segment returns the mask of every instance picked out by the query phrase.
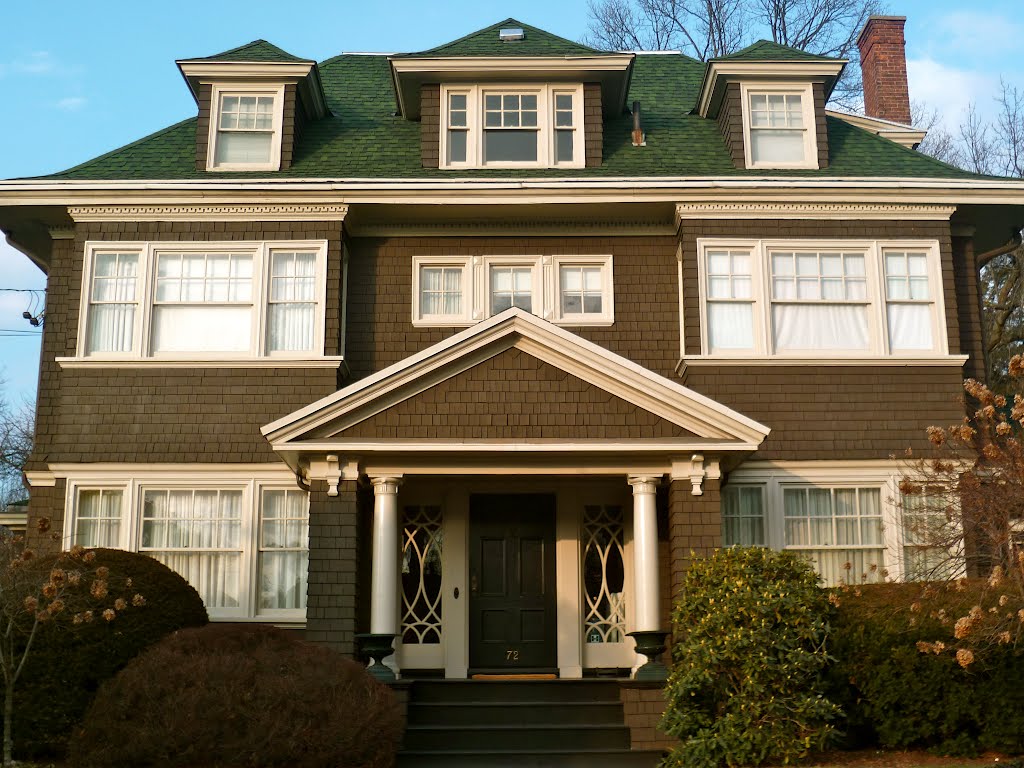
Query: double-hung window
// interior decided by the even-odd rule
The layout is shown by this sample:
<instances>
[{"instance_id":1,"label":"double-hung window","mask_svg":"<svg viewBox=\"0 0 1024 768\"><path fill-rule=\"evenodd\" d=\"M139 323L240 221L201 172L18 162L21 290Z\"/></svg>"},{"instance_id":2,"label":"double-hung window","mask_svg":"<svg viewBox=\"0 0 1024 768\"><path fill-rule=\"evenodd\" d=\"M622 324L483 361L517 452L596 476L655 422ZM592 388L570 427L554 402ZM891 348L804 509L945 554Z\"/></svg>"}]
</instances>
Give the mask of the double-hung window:
<instances>
[{"instance_id":1,"label":"double-hung window","mask_svg":"<svg viewBox=\"0 0 1024 768\"><path fill-rule=\"evenodd\" d=\"M747 168L816 168L818 165L812 90L810 85L794 85L764 86L743 83L741 87Z\"/></svg>"},{"instance_id":2,"label":"double-hung window","mask_svg":"<svg viewBox=\"0 0 1024 768\"><path fill-rule=\"evenodd\" d=\"M698 240L704 354L714 356L822 359L830 358L933 357L947 354L938 260L937 242L718 240Z\"/></svg>"},{"instance_id":3,"label":"double-hung window","mask_svg":"<svg viewBox=\"0 0 1024 768\"><path fill-rule=\"evenodd\" d=\"M224 478L195 479L154 477L129 480L113 478L100 484L70 482L70 545L117 548L147 553L181 575L197 590L213 618L230 619L262 617L301 621L305 612L308 563L308 494L287 486L281 478L263 480Z\"/></svg>"},{"instance_id":4,"label":"double-hung window","mask_svg":"<svg viewBox=\"0 0 1024 768\"><path fill-rule=\"evenodd\" d=\"M413 324L419 326L444 326L467 325L514 307L564 325L611 325L614 317L613 267L611 255L575 256L419 256L413 258Z\"/></svg>"},{"instance_id":5,"label":"double-hung window","mask_svg":"<svg viewBox=\"0 0 1024 768\"><path fill-rule=\"evenodd\" d=\"M81 356L98 359L219 359L273 357L315 357L322 356L325 294L326 243L268 241L252 243L88 243L82 308L85 318L79 345Z\"/></svg>"},{"instance_id":6,"label":"double-hung window","mask_svg":"<svg viewBox=\"0 0 1024 768\"><path fill-rule=\"evenodd\" d=\"M441 167L582 167L584 163L582 85L442 85Z\"/></svg>"},{"instance_id":7,"label":"double-hung window","mask_svg":"<svg viewBox=\"0 0 1024 768\"><path fill-rule=\"evenodd\" d=\"M215 86L213 90L213 104L207 166L209 170L277 170L280 166L283 100L283 87L256 90L234 89L228 90Z\"/></svg>"}]
</instances>

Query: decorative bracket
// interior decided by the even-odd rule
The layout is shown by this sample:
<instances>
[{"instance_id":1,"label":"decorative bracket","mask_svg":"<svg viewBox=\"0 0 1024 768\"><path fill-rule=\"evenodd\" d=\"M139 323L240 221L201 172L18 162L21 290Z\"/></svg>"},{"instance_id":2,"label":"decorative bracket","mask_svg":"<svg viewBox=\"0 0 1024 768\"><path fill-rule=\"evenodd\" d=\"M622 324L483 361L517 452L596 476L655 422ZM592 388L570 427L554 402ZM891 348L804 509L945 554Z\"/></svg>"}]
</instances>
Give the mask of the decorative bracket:
<instances>
[{"instance_id":1,"label":"decorative bracket","mask_svg":"<svg viewBox=\"0 0 1024 768\"><path fill-rule=\"evenodd\" d=\"M328 454L323 458L310 461L308 470L304 472L307 481L320 480L326 481L328 485L328 496L335 497L339 494L339 485L341 481L354 481L359 479L359 470L358 461L351 459L345 459L333 454Z\"/></svg>"},{"instance_id":2,"label":"decorative bracket","mask_svg":"<svg viewBox=\"0 0 1024 768\"><path fill-rule=\"evenodd\" d=\"M706 459L703 454L694 454L688 459L672 460L672 479L688 479L691 483L691 495L700 497L704 492L704 480L709 479L717 480L721 478L721 471L719 462L717 458Z\"/></svg>"}]
</instances>

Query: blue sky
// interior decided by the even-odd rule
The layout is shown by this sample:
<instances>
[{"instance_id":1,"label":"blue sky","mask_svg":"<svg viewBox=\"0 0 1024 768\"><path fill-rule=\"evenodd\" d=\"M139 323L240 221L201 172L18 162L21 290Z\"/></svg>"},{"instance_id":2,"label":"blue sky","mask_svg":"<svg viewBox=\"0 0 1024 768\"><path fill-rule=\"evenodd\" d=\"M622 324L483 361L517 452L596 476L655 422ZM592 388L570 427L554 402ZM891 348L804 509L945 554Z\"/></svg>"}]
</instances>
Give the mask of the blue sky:
<instances>
[{"instance_id":1,"label":"blue sky","mask_svg":"<svg viewBox=\"0 0 1024 768\"><path fill-rule=\"evenodd\" d=\"M45 174L77 164L194 114L195 105L175 66L175 59L212 54L263 37L294 54L320 60L344 51L404 51L425 49L511 16L574 40L586 33L587 0L517 0L508 3L485 0L391 0L386 3L344 1L287 3L261 0L178 0L170 5L133 2L88 2L53 1L9 4L3 11L7 34L0 39L0 88L5 104L0 134L0 178ZM911 96L939 108L954 127L963 109L974 99L983 113L989 111L1001 77L1024 88L1024 59L1013 54L1024 35L1019 0L992 0L966 11L964 0L889 0L888 12L908 16L906 31ZM2 329L31 330L20 314L28 307L26 295L0 291L0 372L7 382L8 398L34 397L38 373L39 335L5 336ZM0 240L0 288L44 288L46 279L34 265Z\"/></svg>"}]
</instances>

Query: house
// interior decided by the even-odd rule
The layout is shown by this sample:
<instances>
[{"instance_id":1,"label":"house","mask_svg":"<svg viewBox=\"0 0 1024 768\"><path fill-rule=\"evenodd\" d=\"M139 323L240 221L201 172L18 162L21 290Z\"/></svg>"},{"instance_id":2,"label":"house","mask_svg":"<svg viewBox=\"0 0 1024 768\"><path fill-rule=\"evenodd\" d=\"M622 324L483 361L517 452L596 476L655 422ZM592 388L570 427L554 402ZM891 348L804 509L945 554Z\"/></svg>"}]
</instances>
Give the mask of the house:
<instances>
[{"instance_id":1,"label":"house","mask_svg":"<svg viewBox=\"0 0 1024 768\"><path fill-rule=\"evenodd\" d=\"M645 662L629 633L656 643L689 560L727 543L761 544L805 552L827 582L902 576L928 554L903 535L894 482L905 448L924 446L926 426L960 420L960 380L985 374L977 272L1024 222L1024 183L968 174L914 151L923 134L911 128L901 17L871 17L860 38L867 117L825 109L844 62L763 41L705 65L678 53L599 52L511 19L424 52L389 55L344 54L317 64L260 41L178 64L198 115L59 174L0 182L0 229L49 275L36 445L29 467L30 518L50 517L66 545L113 546L148 552L182 573L200 591L214 619L304 627L307 638L355 654L358 634L388 646L376 654L402 679L527 673L584 679L605 672L621 680L636 746L653 745L658 690L627 682Z\"/></svg>"}]
</instances>

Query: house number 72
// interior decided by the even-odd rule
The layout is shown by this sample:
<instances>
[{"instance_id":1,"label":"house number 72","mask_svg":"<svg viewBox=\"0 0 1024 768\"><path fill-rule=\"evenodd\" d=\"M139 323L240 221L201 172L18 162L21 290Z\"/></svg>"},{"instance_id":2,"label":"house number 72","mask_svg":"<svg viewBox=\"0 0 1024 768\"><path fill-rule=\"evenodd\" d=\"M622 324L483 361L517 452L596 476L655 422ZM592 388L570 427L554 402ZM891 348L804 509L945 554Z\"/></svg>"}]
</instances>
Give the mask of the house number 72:
<instances>
[{"instance_id":1,"label":"house number 72","mask_svg":"<svg viewBox=\"0 0 1024 768\"><path fill-rule=\"evenodd\" d=\"M506 656L507 660L515 661L519 661L519 650L506 650Z\"/></svg>"}]
</instances>

